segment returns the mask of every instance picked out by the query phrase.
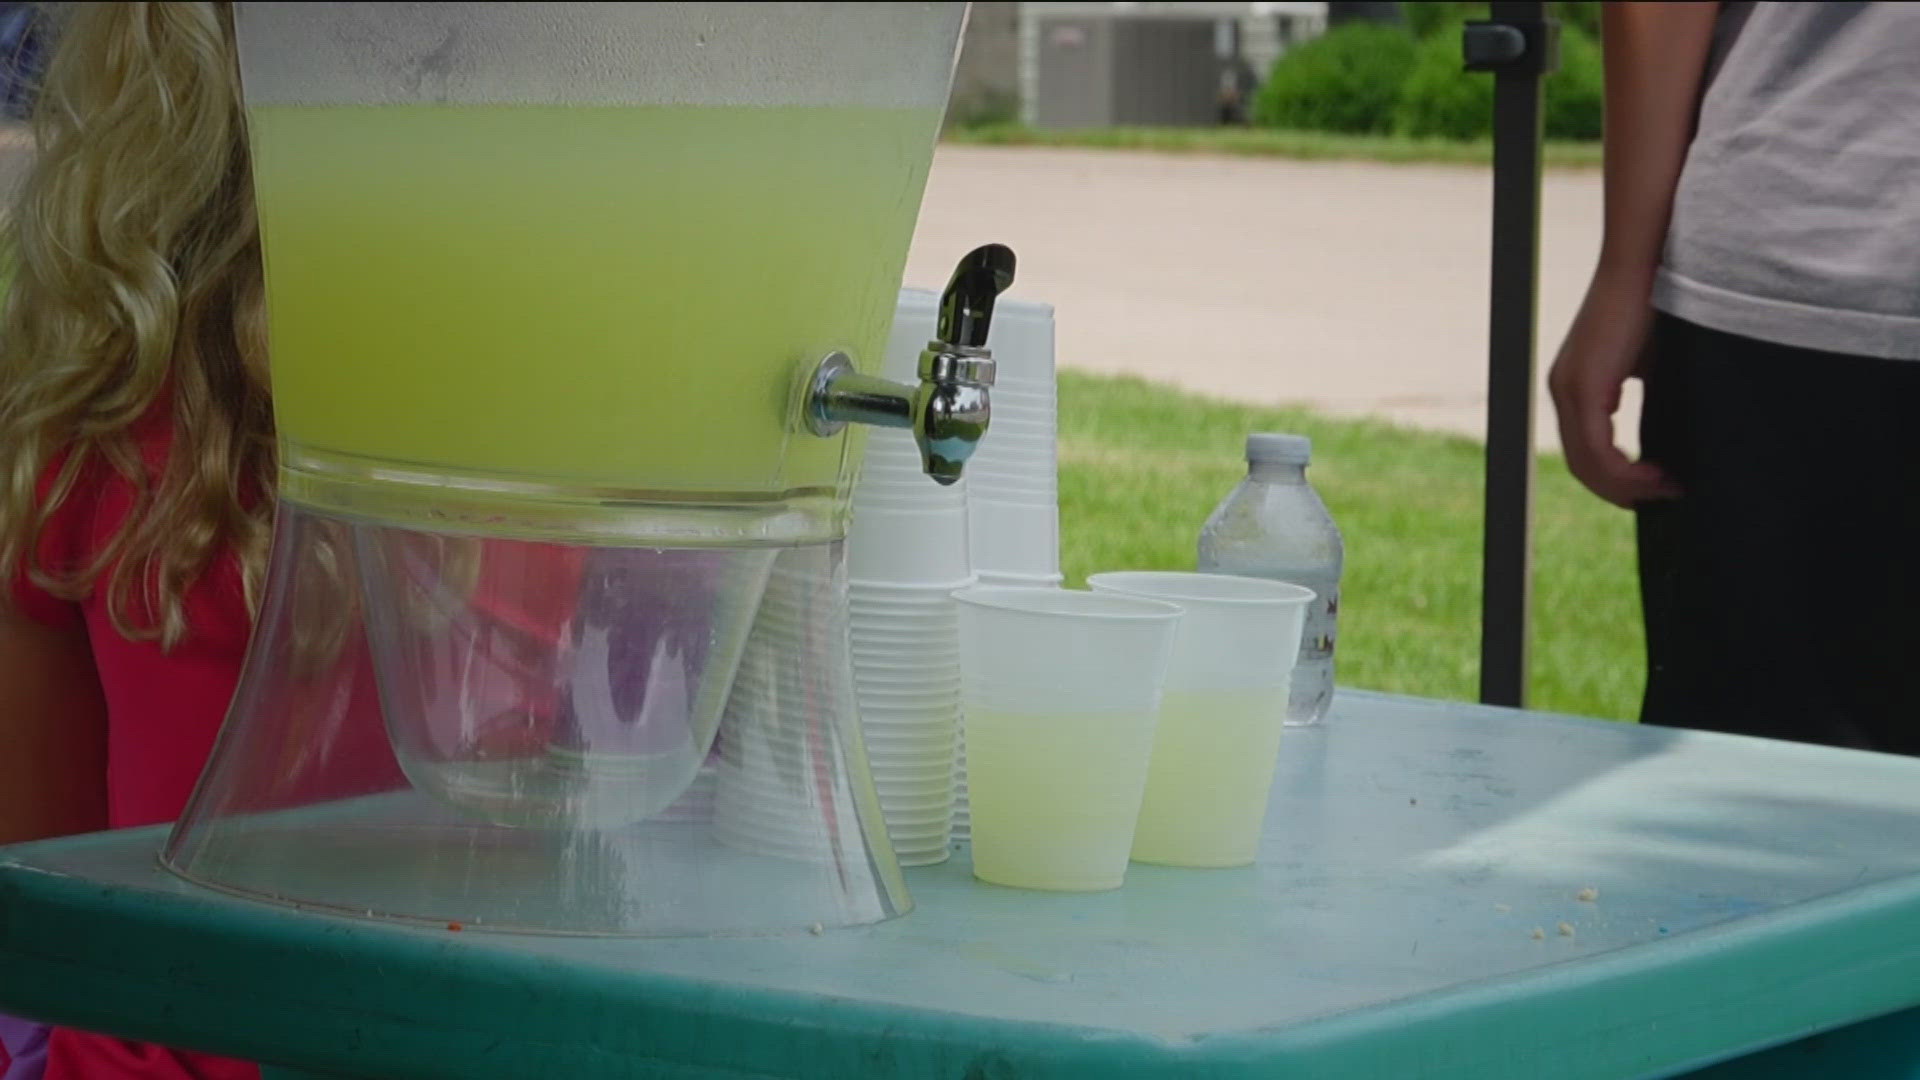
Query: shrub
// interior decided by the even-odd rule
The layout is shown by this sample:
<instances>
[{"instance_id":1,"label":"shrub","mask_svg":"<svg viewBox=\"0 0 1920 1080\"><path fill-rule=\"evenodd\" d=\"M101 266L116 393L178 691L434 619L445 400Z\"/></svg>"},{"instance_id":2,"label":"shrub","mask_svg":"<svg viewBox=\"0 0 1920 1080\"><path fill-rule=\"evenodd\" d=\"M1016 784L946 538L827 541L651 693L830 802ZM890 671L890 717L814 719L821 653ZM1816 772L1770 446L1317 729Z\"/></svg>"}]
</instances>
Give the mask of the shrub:
<instances>
[{"instance_id":1,"label":"shrub","mask_svg":"<svg viewBox=\"0 0 1920 1080\"><path fill-rule=\"evenodd\" d=\"M1440 0L1425 0L1425 2L1411 2L1402 4L1408 27L1417 38L1425 40L1450 29L1456 32L1461 22L1470 19L1484 19L1488 17L1488 5L1483 2L1444 2Z\"/></svg>"},{"instance_id":2,"label":"shrub","mask_svg":"<svg viewBox=\"0 0 1920 1080\"><path fill-rule=\"evenodd\" d=\"M1403 28L1369 23L1348 23L1288 51L1276 63L1268 79L1255 96L1253 118L1257 123L1277 127L1349 133L1384 133L1391 130L1402 87L1416 53L1415 41Z\"/></svg>"},{"instance_id":3,"label":"shrub","mask_svg":"<svg viewBox=\"0 0 1920 1080\"><path fill-rule=\"evenodd\" d=\"M1424 40L1440 32L1457 29L1460 22L1469 19L1483 19L1488 17L1488 5L1483 2L1443 2L1439 0L1423 0L1401 4L1408 26L1416 37ZM1547 15L1560 21L1565 28L1575 29L1594 37L1600 34L1600 4L1594 0L1556 0L1547 5Z\"/></svg>"},{"instance_id":4,"label":"shrub","mask_svg":"<svg viewBox=\"0 0 1920 1080\"><path fill-rule=\"evenodd\" d=\"M1420 44L1412 70L1404 81L1395 113L1394 131L1408 136L1465 139L1481 138L1490 135L1494 78L1488 73L1463 71L1457 25L1452 31L1439 31ZM1545 81L1544 126L1547 138L1589 141L1600 137L1603 90L1600 50L1592 38L1573 25L1562 27L1560 67Z\"/></svg>"},{"instance_id":5,"label":"shrub","mask_svg":"<svg viewBox=\"0 0 1920 1080\"><path fill-rule=\"evenodd\" d=\"M1556 2L1548 5L1548 15L1560 20L1565 30L1577 30L1593 39L1598 39L1600 34L1601 4L1592 0L1579 0L1579 2Z\"/></svg>"},{"instance_id":6,"label":"shrub","mask_svg":"<svg viewBox=\"0 0 1920 1080\"><path fill-rule=\"evenodd\" d=\"M1562 28L1560 68L1546 81L1544 106L1546 137L1571 140L1595 140L1601 138L1604 91L1604 74L1600 47L1593 37L1570 23Z\"/></svg>"}]
</instances>

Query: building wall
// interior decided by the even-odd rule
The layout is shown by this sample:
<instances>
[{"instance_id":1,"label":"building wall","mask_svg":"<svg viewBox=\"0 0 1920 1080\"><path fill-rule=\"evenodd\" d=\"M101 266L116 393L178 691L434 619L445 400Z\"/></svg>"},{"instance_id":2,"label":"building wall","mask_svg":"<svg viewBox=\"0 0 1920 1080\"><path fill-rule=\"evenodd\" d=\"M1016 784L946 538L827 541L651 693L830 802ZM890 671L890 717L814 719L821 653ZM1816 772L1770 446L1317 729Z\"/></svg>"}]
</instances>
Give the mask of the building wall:
<instances>
[{"instance_id":1,"label":"building wall","mask_svg":"<svg viewBox=\"0 0 1920 1080\"><path fill-rule=\"evenodd\" d=\"M1017 5L1017 79L1023 124L1038 125L1042 24L1053 18L1100 19L1116 17L1225 18L1239 22L1243 55L1262 81L1286 46L1316 36L1325 29L1326 4L1322 2L1210 2L1206 0L1146 0L1131 3L1030 0Z\"/></svg>"}]
</instances>

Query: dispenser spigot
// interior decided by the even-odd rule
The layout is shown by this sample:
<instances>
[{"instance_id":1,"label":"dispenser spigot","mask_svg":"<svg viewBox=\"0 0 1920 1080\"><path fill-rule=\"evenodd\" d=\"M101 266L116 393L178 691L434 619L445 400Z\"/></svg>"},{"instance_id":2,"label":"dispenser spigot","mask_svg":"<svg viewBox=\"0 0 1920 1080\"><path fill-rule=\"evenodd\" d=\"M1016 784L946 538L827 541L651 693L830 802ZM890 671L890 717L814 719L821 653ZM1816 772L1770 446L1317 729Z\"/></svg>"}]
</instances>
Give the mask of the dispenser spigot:
<instances>
[{"instance_id":1,"label":"dispenser spigot","mask_svg":"<svg viewBox=\"0 0 1920 1080\"><path fill-rule=\"evenodd\" d=\"M827 437L853 422L913 430L926 473L942 486L954 483L988 427L991 413L989 392L996 367L986 344L995 300L1014 280L1015 258L1011 249L992 243L973 250L961 260L941 297L936 338L920 353L917 384L906 384L859 373L846 353L830 353L813 372L804 413L809 431Z\"/></svg>"}]
</instances>

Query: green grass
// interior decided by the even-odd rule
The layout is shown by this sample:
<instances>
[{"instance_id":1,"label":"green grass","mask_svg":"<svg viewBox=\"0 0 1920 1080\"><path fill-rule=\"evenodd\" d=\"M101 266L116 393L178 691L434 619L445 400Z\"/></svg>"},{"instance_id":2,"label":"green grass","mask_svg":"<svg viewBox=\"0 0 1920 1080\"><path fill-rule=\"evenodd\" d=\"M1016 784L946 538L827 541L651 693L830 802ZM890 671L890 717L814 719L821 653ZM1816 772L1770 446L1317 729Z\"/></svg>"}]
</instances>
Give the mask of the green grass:
<instances>
[{"instance_id":1,"label":"green grass","mask_svg":"<svg viewBox=\"0 0 1920 1080\"><path fill-rule=\"evenodd\" d=\"M1394 163L1490 164L1490 141L1460 141L1385 135L1355 135L1262 128L1104 128L1041 131L1014 123L950 128L942 138L955 144L1070 147L1319 160L1357 160ZM1555 142L1545 144L1543 160L1550 167L1597 167L1602 154L1598 142Z\"/></svg>"},{"instance_id":2,"label":"green grass","mask_svg":"<svg viewBox=\"0 0 1920 1080\"><path fill-rule=\"evenodd\" d=\"M1483 451L1473 440L1364 420L1333 419L1300 409L1249 406L1204 399L1144 381L1062 373L1060 380L1062 560L1070 585L1104 569L1192 569L1198 532L1208 514L1244 473L1243 440L1249 431L1285 431L1311 435L1316 445L1311 476L1344 532L1347 547L1338 674L1342 685L1469 701L1477 695ZM1628 719L1636 714L1644 669L1630 518L1581 489L1556 455L1540 459L1536 489L1535 562L1530 707L1593 716Z\"/></svg>"}]
</instances>

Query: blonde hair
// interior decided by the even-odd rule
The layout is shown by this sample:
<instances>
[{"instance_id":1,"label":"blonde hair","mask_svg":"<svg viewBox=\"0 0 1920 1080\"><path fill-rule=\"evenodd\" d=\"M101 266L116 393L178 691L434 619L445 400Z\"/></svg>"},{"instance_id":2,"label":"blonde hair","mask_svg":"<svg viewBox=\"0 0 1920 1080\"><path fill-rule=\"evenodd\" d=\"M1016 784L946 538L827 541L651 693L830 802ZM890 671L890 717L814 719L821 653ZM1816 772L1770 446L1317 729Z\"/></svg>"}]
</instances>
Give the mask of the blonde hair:
<instances>
[{"instance_id":1,"label":"blonde hair","mask_svg":"<svg viewBox=\"0 0 1920 1080\"><path fill-rule=\"evenodd\" d=\"M238 552L250 609L256 601L269 538L275 449L266 375L261 268L229 5L208 3L65 3L33 120L38 152L0 237L12 277L0 323L0 581L25 568L35 585L72 600L103 588L114 628L127 637L177 644L187 633L183 596L226 549ZM103 464L134 487L136 504L109 541L82 567L43 566L36 552L48 520L70 498L84 469ZM166 464L151 476L129 429L164 399L172 407L172 436ZM37 488L51 469L51 490L43 500Z\"/></svg>"}]
</instances>

